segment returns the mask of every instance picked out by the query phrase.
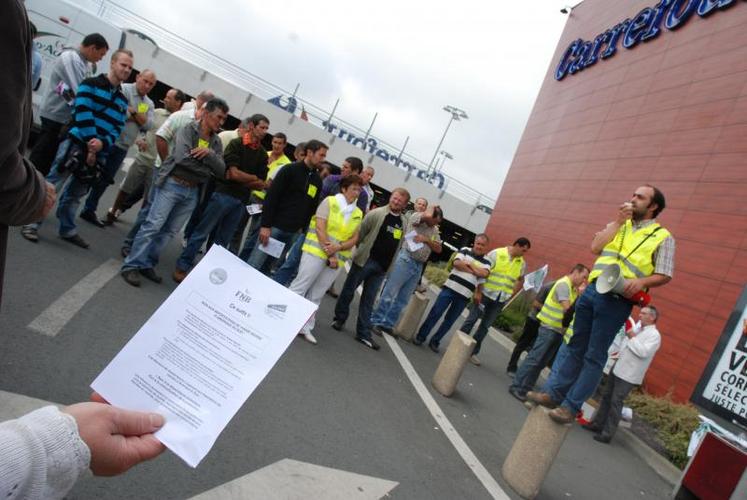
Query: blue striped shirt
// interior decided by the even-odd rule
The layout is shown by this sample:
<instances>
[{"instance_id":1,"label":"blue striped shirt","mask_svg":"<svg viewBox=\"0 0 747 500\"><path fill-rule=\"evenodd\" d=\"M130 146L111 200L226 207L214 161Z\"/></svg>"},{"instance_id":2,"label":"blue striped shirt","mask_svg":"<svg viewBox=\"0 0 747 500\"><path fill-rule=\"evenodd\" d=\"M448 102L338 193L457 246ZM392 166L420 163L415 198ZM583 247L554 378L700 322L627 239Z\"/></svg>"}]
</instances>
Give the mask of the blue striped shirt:
<instances>
[{"instance_id":1,"label":"blue striped shirt","mask_svg":"<svg viewBox=\"0 0 747 500\"><path fill-rule=\"evenodd\" d=\"M96 77L86 79L80 84L74 101L73 120L69 134L84 143L94 138L101 140L104 146L102 151L106 152L111 145L115 143L121 133L125 123L128 103L119 86L114 87L104 73Z\"/></svg>"}]
</instances>

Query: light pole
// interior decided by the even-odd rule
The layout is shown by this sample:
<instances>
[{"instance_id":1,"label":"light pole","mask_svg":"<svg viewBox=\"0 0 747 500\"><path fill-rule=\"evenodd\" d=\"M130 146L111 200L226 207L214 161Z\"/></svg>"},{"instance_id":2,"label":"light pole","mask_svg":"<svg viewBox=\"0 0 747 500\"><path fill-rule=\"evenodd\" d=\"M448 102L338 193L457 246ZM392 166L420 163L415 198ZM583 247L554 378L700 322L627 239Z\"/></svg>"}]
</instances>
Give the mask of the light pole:
<instances>
[{"instance_id":1,"label":"light pole","mask_svg":"<svg viewBox=\"0 0 747 500\"><path fill-rule=\"evenodd\" d=\"M440 166L433 171L436 173L441 173L447 159L452 160L454 159L453 155L452 155L448 152L444 150L442 150L438 153L443 156Z\"/></svg>"},{"instance_id":2,"label":"light pole","mask_svg":"<svg viewBox=\"0 0 747 500\"><path fill-rule=\"evenodd\" d=\"M453 121L458 121L462 119L468 119L468 116L465 111L450 105L448 105L443 107L443 109L451 114L451 117L448 123L439 143L429 164L427 173L426 178L430 175L431 169L440 150L450 126Z\"/></svg>"}]
</instances>

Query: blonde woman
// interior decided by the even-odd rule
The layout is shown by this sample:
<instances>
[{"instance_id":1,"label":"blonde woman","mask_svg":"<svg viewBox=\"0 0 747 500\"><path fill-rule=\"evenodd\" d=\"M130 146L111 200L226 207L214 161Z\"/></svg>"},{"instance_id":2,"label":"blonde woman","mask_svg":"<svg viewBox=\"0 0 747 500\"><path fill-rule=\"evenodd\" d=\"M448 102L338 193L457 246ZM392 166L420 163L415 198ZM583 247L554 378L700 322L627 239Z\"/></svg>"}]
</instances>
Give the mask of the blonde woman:
<instances>
[{"instance_id":1,"label":"blonde woman","mask_svg":"<svg viewBox=\"0 0 747 500\"><path fill-rule=\"evenodd\" d=\"M364 213L355 205L364 181L357 175L349 175L341 180L340 193L326 198L321 202L309 227L302 249L302 255L297 276L289 286L290 290L304 297L318 305L331 285L335 280L340 269L351 256L351 250L358 241L358 232ZM312 334L316 316L312 316L299 333L310 343L316 344L317 340Z\"/></svg>"}]
</instances>

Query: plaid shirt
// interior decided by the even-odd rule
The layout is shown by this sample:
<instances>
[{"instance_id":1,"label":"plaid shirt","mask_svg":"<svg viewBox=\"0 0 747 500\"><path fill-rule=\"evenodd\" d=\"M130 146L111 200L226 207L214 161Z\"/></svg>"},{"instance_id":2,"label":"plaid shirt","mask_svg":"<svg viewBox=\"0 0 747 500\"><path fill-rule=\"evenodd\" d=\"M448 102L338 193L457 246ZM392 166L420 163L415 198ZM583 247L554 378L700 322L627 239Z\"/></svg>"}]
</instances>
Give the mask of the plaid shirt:
<instances>
[{"instance_id":1,"label":"plaid shirt","mask_svg":"<svg viewBox=\"0 0 747 500\"><path fill-rule=\"evenodd\" d=\"M675 249L675 240L671 235L664 239L656 250L653 255L654 267L654 273L673 277ZM641 221L632 221L633 232L644 228L656 222L654 218Z\"/></svg>"}]
</instances>

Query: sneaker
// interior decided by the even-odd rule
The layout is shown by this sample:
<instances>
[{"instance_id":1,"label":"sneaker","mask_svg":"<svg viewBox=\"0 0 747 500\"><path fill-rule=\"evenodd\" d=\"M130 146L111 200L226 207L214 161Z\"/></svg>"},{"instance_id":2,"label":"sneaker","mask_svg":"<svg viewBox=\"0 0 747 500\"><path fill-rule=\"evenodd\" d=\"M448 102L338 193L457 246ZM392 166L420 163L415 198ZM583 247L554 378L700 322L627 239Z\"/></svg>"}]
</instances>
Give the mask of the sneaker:
<instances>
[{"instance_id":1,"label":"sneaker","mask_svg":"<svg viewBox=\"0 0 747 500\"><path fill-rule=\"evenodd\" d=\"M344 323L340 321L336 320L334 320L331 326L334 329L338 331L340 331L343 329Z\"/></svg>"},{"instance_id":2,"label":"sneaker","mask_svg":"<svg viewBox=\"0 0 747 500\"><path fill-rule=\"evenodd\" d=\"M140 269L138 270L140 274L151 281L156 282L154 283L160 284L162 281L162 277L156 274L156 273L153 268L148 268L146 269Z\"/></svg>"},{"instance_id":3,"label":"sneaker","mask_svg":"<svg viewBox=\"0 0 747 500\"><path fill-rule=\"evenodd\" d=\"M417 336L414 339L413 337L412 343L417 346L421 346L422 345L424 341L419 339Z\"/></svg>"},{"instance_id":4,"label":"sneaker","mask_svg":"<svg viewBox=\"0 0 747 500\"><path fill-rule=\"evenodd\" d=\"M366 339L361 337L355 336L355 340L370 348L374 350L379 350L380 346L371 339Z\"/></svg>"},{"instance_id":5,"label":"sneaker","mask_svg":"<svg viewBox=\"0 0 747 500\"><path fill-rule=\"evenodd\" d=\"M312 344L316 345L317 344L317 340L310 332L308 333L304 333L302 334L305 340Z\"/></svg>"},{"instance_id":6,"label":"sneaker","mask_svg":"<svg viewBox=\"0 0 747 500\"><path fill-rule=\"evenodd\" d=\"M572 411L565 407L559 406L548 413L549 417L555 422L559 424L572 424L575 420L575 415Z\"/></svg>"},{"instance_id":7,"label":"sneaker","mask_svg":"<svg viewBox=\"0 0 747 500\"><path fill-rule=\"evenodd\" d=\"M481 364L480 360L479 359L476 355L472 355L469 359L469 360L472 364L476 366L480 366Z\"/></svg>"},{"instance_id":8,"label":"sneaker","mask_svg":"<svg viewBox=\"0 0 747 500\"><path fill-rule=\"evenodd\" d=\"M60 238L79 247L84 249L88 249L90 245L81 237L77 234L71 236L60 236Z\"/></svg>"},{"instance_id":9,"label":"sneaker","mask_svg":"<svg viewBox=\"0 0 747 500\"><path fill-rule=\"evenodd\" d=\"M439 349L438 345L432 344L434 343L429 343L428 346L432 352L433 351L435 353L439 353Z\"/></svg>"},{"instance_id":10,"label":"sneaker","mask_svg":"<svg viewBox=\"0 0 747 500\"><path fill-rule=\"evenodd\" d=\"M135 287L138 287L142 284L139 278L139 274L137 269L131 269L122 272L121 275L124 280L129 284Z\"/></svg>"},{"instance_id":11,"label":"sneaker","mask_svg":"<svg viewBox=\"0 0 747 500\"><path fill-rule=\"evenodd\" d=\"M511 386L508 390L509 394L515 398L516 399L523 403L527 401L527 397L526 395L521 393L517 390L512 387Z\"/></svg>"},{"instance_id":12,"label":"sneaker","mask_svg":"<svg viewBox=\"0 0 747 500\"><path fill-rule=\"evenodd\" d=\"M536 404L552 409L557 408L559 403L555 402L550 396L549 394L542 392L530 391L526 393L526 398Z\"/></svg>"},{"instance_id":13,"label":"sneaker","mask_svg":"<svg viewBox=\"0 0 747 500\"><path fill-rule=\"evenodd\" d=\"M122 247L120 251L120 253L123 258L127 258L130 252L130 247Z\"/></svg>"},{"instance_id":14,"label":"sneaker","mask_svg":"<svg viewBox=\"0 0 747 500\"><path fill-rule=\"evenodd\" d=\"M374 334L380 337L382 337L385 332L385 329L382 327L378 325L373 325L371 329Z\"/></svg>"},{"instance_id":15,"label":"sneaker","mask_svg":"<svg viewBox=\"0 0 747 500\"><path fill-rule=\"evenodd\" d=\"M172 278L175 282L180 283L185 279L188 273L187 271L183 271L177 268L172 274Z\"/></svg>"},{"instance_id":16,"label":"sneaker","mask_svg":"<svg viewBox=\"0 0 747 500\"><path fill-rule=\"evenodd\" d=\"M30 227L22 227L21 232L22 237L32 242L37 243L39 239L38 236L38 232L36 228Z\"/></svg>"},{"instance_id":17,"label":"sneaker","mask_svg":"<svg viewBox=\"0 0 747 500\"><path fill-rule=\"evenodd\" d=\"M99 220L95 213L91 211L84 211L80 213L79 217L97 227L101 228L105 227L105 224Z\"/></svg>"}]
</instances>

